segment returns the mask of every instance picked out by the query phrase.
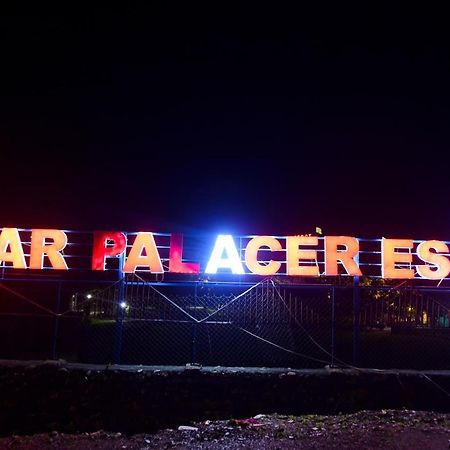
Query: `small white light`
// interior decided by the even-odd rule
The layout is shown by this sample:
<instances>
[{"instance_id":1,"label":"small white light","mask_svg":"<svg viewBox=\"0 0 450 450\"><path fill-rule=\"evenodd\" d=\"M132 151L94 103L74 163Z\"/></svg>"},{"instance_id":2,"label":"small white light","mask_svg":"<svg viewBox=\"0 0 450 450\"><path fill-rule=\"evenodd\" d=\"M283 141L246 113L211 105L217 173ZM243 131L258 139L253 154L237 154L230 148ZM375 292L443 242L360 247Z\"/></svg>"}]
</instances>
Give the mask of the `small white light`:
<instances>
[{"instance_id":1,"label":"small white light","mask_svg":"<svg viewBox=\"0 0 450 450\"><path fill-rule=\"evenodd\" d=\"M92 294L87 294L86 298L87 296L87 299L91 299L92 298Z\"/></svg>"},{"instance_id":2,"label":"small white light","mask_svg":"<svg viewBox=\"0 0 450 450\"><path fill-rule=\"evenodd\" d=\"M121 308L124 309L127 307L127 303L125 302L121 302L120 305Z\"/></svg>"}]
</instances>

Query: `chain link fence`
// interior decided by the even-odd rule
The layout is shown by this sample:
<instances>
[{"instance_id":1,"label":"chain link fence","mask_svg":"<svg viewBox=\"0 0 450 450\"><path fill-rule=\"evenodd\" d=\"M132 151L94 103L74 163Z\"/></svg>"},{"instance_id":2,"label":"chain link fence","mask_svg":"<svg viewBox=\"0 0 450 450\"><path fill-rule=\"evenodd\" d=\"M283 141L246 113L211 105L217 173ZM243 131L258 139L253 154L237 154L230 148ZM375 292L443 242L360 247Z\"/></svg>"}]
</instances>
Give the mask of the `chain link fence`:
<instances>
[{"instance_id":1,"label":"chain link fence","mask_svg":"<svg viewBox=\"0 0 450 450\"><path fill-rule=\"evenodd\" d=\"M103 286L73 282L54 282L44 281L24 283L5 281L0 282L0 359L62 359L73 362L104 364L161 365L244 366L268 367L318 368L328 365L345 367L352 366L385 369L450 369L450 314L450 295L442 291L423 291L410 287L384 287L341 285L280 285L270 278L253 285L198 283L151 283L131 274L123 280Z\"/></svg>"}]
</instances>

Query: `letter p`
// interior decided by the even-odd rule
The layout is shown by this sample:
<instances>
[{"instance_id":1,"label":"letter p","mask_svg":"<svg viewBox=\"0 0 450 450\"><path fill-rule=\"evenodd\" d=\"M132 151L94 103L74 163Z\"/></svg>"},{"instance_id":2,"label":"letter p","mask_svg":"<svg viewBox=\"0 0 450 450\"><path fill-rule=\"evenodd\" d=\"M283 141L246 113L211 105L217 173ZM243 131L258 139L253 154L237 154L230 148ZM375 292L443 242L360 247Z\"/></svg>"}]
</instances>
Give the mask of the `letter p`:
<instances>
[{"instance_id":1,"label":"letter p","mask_svg":"<svg viewBox=\"0 0 450 450\"><path fill-rule=\"evenodd\" d=\"M94 238L92 262L92 270L105 271L105 265L106 257L115 257L120 255L125 251L127 240L124 233L115 231L98 231L94 233ZM110 240L112 241L112 245L108 245Z\"/></svg>"}]
</instances>

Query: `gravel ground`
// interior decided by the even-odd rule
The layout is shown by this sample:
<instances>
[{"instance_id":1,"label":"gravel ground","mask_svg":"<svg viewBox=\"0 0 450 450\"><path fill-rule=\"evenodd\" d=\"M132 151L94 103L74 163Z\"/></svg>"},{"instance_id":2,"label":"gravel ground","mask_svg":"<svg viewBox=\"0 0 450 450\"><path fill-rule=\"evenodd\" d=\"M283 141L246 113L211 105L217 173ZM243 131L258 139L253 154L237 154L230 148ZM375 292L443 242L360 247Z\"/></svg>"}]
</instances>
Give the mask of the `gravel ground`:
<instances>
[{"instance_id":1,"label":"gravel ground","mask_svg":"<svg viewBox=\"0 0 450 450\"><path fill-rule=\"evenodd\" d=\"M166 449L170 448L185 449L318 449L409 449L413 450L436 449L450 449L450 413L445 414L433 412L402 410L383 410L379 411L362 411L354 414L330 416L310 415L301 416L269 415L258 415L251 418L220 421L208 421L183 425L176 429L165 429L153 434L140 434L132 436L100 430L92 433L74 434L66 434L55 432L30 436L14 436L0 438L0 449Z\"/></svg>"}]
</instances>

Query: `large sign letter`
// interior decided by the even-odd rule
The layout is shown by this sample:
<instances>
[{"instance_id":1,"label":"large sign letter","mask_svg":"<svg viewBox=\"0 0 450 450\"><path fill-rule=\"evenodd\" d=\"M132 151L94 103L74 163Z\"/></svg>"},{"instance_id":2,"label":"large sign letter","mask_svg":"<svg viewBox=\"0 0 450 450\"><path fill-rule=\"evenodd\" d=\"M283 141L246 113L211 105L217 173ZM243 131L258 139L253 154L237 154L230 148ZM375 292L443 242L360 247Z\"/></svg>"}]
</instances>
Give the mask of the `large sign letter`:
<instances>
[{"instance_id":1,"label":"large sign letter","mask_svg":"<svg viewBox=\"0 0 450 450\"><path fill-rule=\"evenodd\" d=\"M258 260L258 252L262 247L266 247L271 251L281 251L282 249L281 243L273 237L269 236L257 236L248 242L245 252L245 261L248 268L252 273L259 275L274 275L279 269L282 263L271 260L266 264L261 264Z\"/></svg>"},{"instance_id":2,"label":"large sign letter","mask_svg":"<svg viewBox=\"0 0 450 450\"><path fill-rule=\"evenodd\" d=\"M177 273L192 274L196 274L200 272L200 268L198 263L182 263L183 235L178 233L171 234L170 243L169 266L169 272Z\"/></svg>"},{"instance_id":3,"label":"large sign letter","mask_svg":"<svg viewBox=\"0 0 450 450\"><path fill-rule=\"evenodd\" d=\"M61 252L67 245L67 235L63 231L54 229L33 229L31 235L31 243L30 260L29 269L44 269L44 256L47 255L49 262L54 269L63 270L68 270L68 268L64 258ZM48 238L53 242L45 242Z\"/></svg>"},{"instance_id":4,"label":"large sign letter","mask_svg":"<svg viewBox=\"0 0 450 450\"><path fill-rule=\"evenodd\" d=\"M319 276L319 269L317 262L317 251L313 250L298 249L300 245L311 245L316 246L318 243L318 238L315 236L287 236L287 275L308 276ZM299 265L299 260L314 260L316 263L314 266L308 265Z\"/></svg>"},{"instance_id":5,"label":"large sign letter","mask_svg":"<svg viewBox=\"0 0 450 450\"><path fill-rule=\"evenodd\" d=\"M160 258L154 239L153 234L148 232L139 232L137 235L123 268L123 273L133 273L138 266L144 266L149 268L151 273L164 273L163 267ZM145 255L143 255L143 251L145 251Z\"/></svg>"},{"instance_id":6,"label":"large sign letter","mask_svg":"<svg viewBox=\"0 0 450 450\"><path fill-rule=\"evenodd\" d=\"M410 268L397 268L394 266L398 263L409 263L410 266L412 262L412 255L410 251L406 252L396 252L395 250L398 248L408 249L409 250L413 248L413 240L407 239L390 239L382 238L382 278L401 279L409 279L414 278L414 270Z\"/></svg>"},{"instance_id":7,"label":"large sign letter","mask_svg":"<svg viewBox=\"0 0 450 450\"><path fill-rule=\"evenodd\" d=\"M450 261L446 256L437 254L437 252L446 253L448 254L449 250L448 246L444 242L436 240L431 240L429 241L425 241L420 243L417 248L417 254L421 260L433 265L436 269L432 269L429 265L417 265L417 272L422 278L429 279L442 279L447 277L450 272ZM433 248L436 253L429 251Z\"/></svg>"},{"instance_id":8,"label":"large sign letter","mask_svg":"<svg viewBox=\"0 0 450 450\"><path fill-rule=\"evenodd\" d=\"M19 235L17 228L3 228L3 229L0 235L0 263L4 262L8 262L12 263L12 267L16 269L26 269L26 264L22 247ZM9 245L10 251L7 251Z\"/></svg>"},{"instance_id":9,"label":"large sign letter","mask_svg":"<svg viewBox=\"0 0 450 450\"><path fill-rule=\"evenodd\" d=\"M231 269L233 274L244 274L244 270L237 250L235 244L231 235L218 235L216 241L215 245L204 273L215 274L219 268ZM225 251L227 257L222 258Z\"/></svg>"},{"instance_id":10,"label":"large sign letter","mask_svg":"<svg viewBox=\"0 0 450 450\"><path fill-rule=\"evenodd\" d=\"M105 263L106 257L114 257L124 253L126 246L126 237L122 232L112 231L98 231L94 233L94 238L92 262L92 270L105 271Z\"/></svg>"},{"instance_id":11,"label":"large sign letter","mask_svg":"<svg viewBox=\"0 0 450 450\"><path fill-rule=\"evenodd\" d=\"M344 267L348 275L355 276L361 276L362 273L354 258L358 255L359 249L359 243L357 239L353 237L343 236L325 236L325 275L338 275L338 261L340 261ZM344 246L346 250L338 250L338 246Z\"/></svg>"}]
</instances>

